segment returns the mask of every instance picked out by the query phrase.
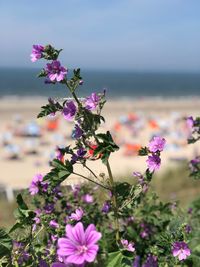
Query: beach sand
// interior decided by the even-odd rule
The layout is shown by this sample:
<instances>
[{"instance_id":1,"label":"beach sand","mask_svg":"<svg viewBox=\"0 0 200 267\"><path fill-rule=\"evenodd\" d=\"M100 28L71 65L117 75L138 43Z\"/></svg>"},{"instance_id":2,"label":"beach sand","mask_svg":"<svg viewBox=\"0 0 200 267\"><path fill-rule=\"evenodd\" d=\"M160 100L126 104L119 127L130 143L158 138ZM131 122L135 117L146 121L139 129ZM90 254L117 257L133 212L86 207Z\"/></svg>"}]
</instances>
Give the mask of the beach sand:
<instances>
[{"instance_id":1,"label":"beach sand","mask_svg":"<svg viewBox=\"0 0 200 267\"><path fill-rule=\"evenodd\" d=\"M176 166L186 159L190 159L200 152L200 148L196 145L187 145L187 138L189 131L183 118L190 116L198 116L200 109L200 98L176 99L146 98L126 100L107 100L103 114L107 122L101 128L102 131L110 130L113 134L116 142L120 147L120 151L112 154L110 161L113 173L115 177L128 176L130 177L134 171L144 171L146 167L146 157L137 157L137 151L138 147L147 145L153 135L162 135L166 138L167 144L165 151L162 154L162 165L159 172L165 171L167 168ZM42 105L46 104L47 99L43 98L2 98L0 101L0 114L1 118L0 127L0 166L1 170L0 175L0 184L18 189L27 187L36 173L46 174L50 169L48 162L55 156L55 145L69 145L72 141L71 137L72 123L67 122L62 118L59 119L58 129L55 131L47 131L47 126L48 122L44 119L35 119ZM34 120L41 129L42 137L38 138L17 136L13 133L18 133L29 123ZM106 169L99 159L98 161L90 161L89 166L94 170L97 175L101 173L106 173ZM11 156L10 147L4 143L10 144L12 149L14 144L16 150L19 155L19 159L7 159ZM74 184L78 183L80 179L76 177L69 177L66 182ZM78 168L77 171L82 174L89 175L87 171ZM31 149L35 150L36 154L29 154Z\"/></svg>"}]
</instances>

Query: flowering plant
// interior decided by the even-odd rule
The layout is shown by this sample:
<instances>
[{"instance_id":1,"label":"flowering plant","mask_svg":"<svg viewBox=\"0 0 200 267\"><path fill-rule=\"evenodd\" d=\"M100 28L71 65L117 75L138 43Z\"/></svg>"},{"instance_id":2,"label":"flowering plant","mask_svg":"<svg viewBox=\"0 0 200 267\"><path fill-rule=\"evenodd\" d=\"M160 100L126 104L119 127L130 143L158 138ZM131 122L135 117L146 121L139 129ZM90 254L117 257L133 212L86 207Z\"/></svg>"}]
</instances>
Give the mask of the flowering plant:
<instances>
[{"instance_id":1,"label":"flowering plant","mask_svg":"<svg viewBox=\"0 0 200 267\"><path fill-rule=\"evenodd\" d=\"M109 267L120 266L125 267L132 266L136 267L171 266L191 266L196 261L192 257L189 243L191 239L191 232L186 214L183 221L183 213L173 207L172 203L162 203L155 194L149 188L154 172L160 168L161 162L161 155L166 143L164 138L157 136L152 139L147 147L143 147L138 153L142 156L146 156L147 167L145 173L133 172L133 183L114 181L109 161L110 155L119 149L115 143L109 131L100 134L99 127L105 120L101 113L105 103L105 92L98 94L94 92L85 99L80 99L77 92L83 81L81 76L80 69L74 69L72 78L68 77L69 73L67 68L62 66L58 58L61 51L51 46L34 45L30 59L34 62L40 59L45 59L49 61L44 69L40 72L39 77L44 77L46 83L60 83L67 88L71 97L61 101L49 99L47 104L42 107L38 118L59 113L65 120L74 122L74 127L72 133L73 143L65 147L56 147L56 158L50 163L51 169L49 173L44 175L38 174L34 177L26 193L17 195L18 208L15 213L16 223L9 231L0 230L0 266L50 266L54 267L63 266L105 266ZM87 165L90 160L99 160L106 166L107 174L98 174ZM90 183L68 186L60 186L69 176L77 176ZM87 176L82 172L78 172L76 167L81 165L91 176ZM25 199L32 195L32 203L25 204Z\"/></svg>"}]
</instances>

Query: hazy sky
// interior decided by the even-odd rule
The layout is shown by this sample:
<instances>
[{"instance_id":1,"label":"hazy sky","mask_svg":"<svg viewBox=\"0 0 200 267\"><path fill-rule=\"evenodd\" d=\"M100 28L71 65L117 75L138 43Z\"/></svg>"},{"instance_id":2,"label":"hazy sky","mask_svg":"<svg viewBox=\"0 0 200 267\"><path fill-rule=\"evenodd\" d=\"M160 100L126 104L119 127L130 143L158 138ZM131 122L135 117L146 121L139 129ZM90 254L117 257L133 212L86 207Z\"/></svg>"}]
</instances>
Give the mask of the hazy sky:
<instances>
[{"instance_id":1,"label":"hazy sky","mask_svg":"<svg viewBox=\"0 0 200 267\"><path fill-rule=\"evenodd\" d=\"M30 62L29 55L31 51L32 44L46 44L50 43L59 48L64 48L61 58L65 65L69 67L76 67L101 69L105 69L158 70L169 70L200 71L200 0L57 0L43 0L39 1L25 0L0 0L0 66L20 66L33 67L33 63ZM41 63L34 63L35 68L41 66Z\"/></svg>"}]
</instances>

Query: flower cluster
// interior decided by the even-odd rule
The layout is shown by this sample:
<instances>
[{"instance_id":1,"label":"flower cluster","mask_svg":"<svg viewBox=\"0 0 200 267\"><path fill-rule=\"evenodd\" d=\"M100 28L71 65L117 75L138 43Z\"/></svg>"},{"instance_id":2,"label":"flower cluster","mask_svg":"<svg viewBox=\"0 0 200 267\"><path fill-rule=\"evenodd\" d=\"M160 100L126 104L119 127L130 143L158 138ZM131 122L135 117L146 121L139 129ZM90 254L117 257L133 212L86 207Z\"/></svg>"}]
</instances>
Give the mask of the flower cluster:
<instances>
[{"instance_id":1,"label":"flower cluster","mask_svg":"<svg viewBox=\"0 0 200 267\"><path fill-rule=\"evenodd\" d=\"M147 161L146 161L150 172L153 172L159 169L161 164L160 152L162 152L165 146L166 142L166 140L165 139L158 136L155 136L150 142L148 146L149 151L151 154L150 156L149 154Z\"/></svg>"}]
</instances>

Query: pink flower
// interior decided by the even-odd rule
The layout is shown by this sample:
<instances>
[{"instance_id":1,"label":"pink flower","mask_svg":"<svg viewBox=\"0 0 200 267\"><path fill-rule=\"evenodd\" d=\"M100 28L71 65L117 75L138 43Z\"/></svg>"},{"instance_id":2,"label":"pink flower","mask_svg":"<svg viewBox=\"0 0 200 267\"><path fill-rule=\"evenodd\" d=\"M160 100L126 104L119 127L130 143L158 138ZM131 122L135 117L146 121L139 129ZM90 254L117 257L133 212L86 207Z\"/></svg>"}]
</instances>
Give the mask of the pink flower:
<instances>
[{"instance_id":1,"label":"pink flower","mask_svg":"<svg viewBox=\"0 0 200 267\"><path fill-rule=\"evenodd\" d=\"M58 241L58 248L57 252L58 256L62 257L64 258L64 262L69 263L78 264L82 264L86 262L92 262L95 260L99 247L96 243L101 237L101 233L96 231L95 225L91 224L90 224L84 232L84 229L83 224L79 221L74 227L70 225L66 225L66 238L59 238Z\"/></svg>"},{"instance_id":2,"label":"pink flower","mask_svg":"<svg viewBox=\"0 0 200 267\"><path fill-rule=\"evenodd\" d=\"M51 220L49 224L50 227L55 228L59 228L59 224L54 220Z\"/></svg>"},{"instance_id":3,"label":"pink flower","mask_svg":"<svg viewBox=\"0 0 200 267\"><path fill-rule=\"evenodd\" d=\"M146 159L147 165L148 167L150 172L153 172L159 169L161 164L161 160L159 156L154 154L155 155L149 156L148 157L147 161Z\"/></svg>"},{"instance_id":4,"label":"pink flower","mask_svg":"<svg viewBox=\"0 0 200 267\"><path fill-rule=\"evenodd\" d=\"M186 124L191 131L194 126L194 120L192 116L188 117L186 120Z\"/></svg>"},{"instance_id":5,"label":"pink flower","mask_svg":"<svg viewBox=\"0 0 200 267\"><path fill-rule=\"evenodd\" d=\"M36 61L42 57L42 52L44 52L44 47L41 45L33 45L32 54L31 52L30 58L31 56L31 61L34 62Z\"/></svg>"},{"instance_id":6,"label":"pink flower","mask_svg":"<svg viewBox=\"0 0 200 267\"><path fill-rule=\"evenodd\" d=\"M76 213L72 213L69 218L72 220L79 221L82 219L84 213L82 209L83 208L78 208L80 209L76 209L75 212Z\"/></svg>"},{"instance_id":7,"label":"pink flower","mask_svg":"<svg viewBox=\"0 0 200 267\"><path fill-rule=\"evenodd\" d=\"M92 195L88 194L87 194L83 196L83 201L87 203L93 203L94 200Z\"/></svg>"},{"instance_id":8,"label":"pink flower","mask_svg":"<svg viewBox=\"0 0 200 267\"><path fill-rule=\"evenodd\" d=\"M134 252L135 250L134 245L131 241L129 244L128 240L122 239L121 242L122 246L127 250L131 252Z\"/></svg>"},{"instance_id":9,"label":"pink flower","mask_svg":"<svg viewBox=\"0 0 200 267\"><path fill-rule=\"evenodd\" d=\"M86 109L90 110L94 110L97 106L100 100L100 98L96 93L92 93L89 97L87 97L85 102L86 106Z\"/></svg>"},{"instance_id":10,"label":"pink flower","mask_svg":"<svg viewBox=\"0 0 200 267\"><path fill-rule=\"evenodd\" d=\"M190 257L191 252L186 243L182 241L180 242L176 242L173 244L172 253L174 257L178 257L179 261L185 260L189 255Z\"/></svg>"},{"instance_id":11,"label":"pink flower","mask_svg":"<svg viewBox=\"0 0 200 267\"><path fill-rule=\"evenodd\" d=\"M67 69L65 69L62 65L61 67L60 61L56 60L52 61L52 63L47 63L46 67L47 75L49 79L51 82L55 82L55 81L59 82L65 79L65 77L67 73Z\"/></svg>"},{"instance_id":12,"label":"pink flower","mask_svg":"<svg viewBox=\"0 0 200 267\"><path fill-rule=\"evenodd\" d=\"M150 152L154 152L155 154L155 152L160 151L160 152L163 151L164 147L166 143L166 140L165 139L158 136L155 136L150 142L148 147L150 151Z\"/></svg>"}]
</instances>

